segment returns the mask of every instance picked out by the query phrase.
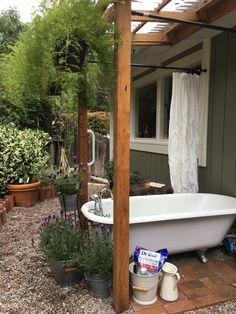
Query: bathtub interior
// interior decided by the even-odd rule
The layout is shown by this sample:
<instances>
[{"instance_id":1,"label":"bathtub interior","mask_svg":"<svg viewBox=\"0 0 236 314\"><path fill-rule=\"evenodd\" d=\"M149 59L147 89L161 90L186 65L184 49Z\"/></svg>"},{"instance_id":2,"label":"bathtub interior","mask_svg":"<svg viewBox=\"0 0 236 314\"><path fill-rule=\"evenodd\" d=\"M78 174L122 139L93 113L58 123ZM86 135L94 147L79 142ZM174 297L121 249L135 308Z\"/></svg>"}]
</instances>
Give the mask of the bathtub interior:
<instances>
[{"instance_id":1,"label":"bathtub interior","mask_svg":"<svg viewBox=\"0 0 236 314\"><path fill-rule=\"evenodd\" d=\"M132 222L139 222L156 220L158 215L158 220L175 219L218 215L231 214L236 214L236 198L221 195L213 194L196 193L196 194L187 193L185 194L153 195L154 196L134 196L130 197L130 218ZM110 214L111 219L113 216L113 201L110 199L104 199L102 202L102 206L105 214Z\"/></svg>"}]
</instances>

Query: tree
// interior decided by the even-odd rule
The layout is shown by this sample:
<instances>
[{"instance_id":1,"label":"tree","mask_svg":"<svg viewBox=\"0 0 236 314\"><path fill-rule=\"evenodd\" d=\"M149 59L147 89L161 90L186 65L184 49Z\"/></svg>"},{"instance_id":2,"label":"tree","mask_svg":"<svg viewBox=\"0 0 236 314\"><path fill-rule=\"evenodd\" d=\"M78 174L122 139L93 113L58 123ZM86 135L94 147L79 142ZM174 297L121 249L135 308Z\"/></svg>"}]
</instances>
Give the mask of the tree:
<instances>
[{"instance_id":1,"label":"tree","mask_svg":"<svg viewBox=\"0 0 236 314\"><path fill-rule=\"evenodd\" d=\"M15 44L15 43L19 37L20 33L25 30L25 26L20 20L19 14L17 10L13 8L10 8L10 9L2 11L0 14L0 55L4 53L9 53L12 51L11 46Z\"/></svg>"},{"instance_id":2,"label":"tree","mask_svg":"<svg viewBox=\"0 0 236 314\"><path fill-rule=\"evenodd\" d=\"M2 73L2 83L6 92L6 99L11 103L14 108L14 113L19 113L19 119L31 122L31 126L43 123L50 112L54 114L58 112L77 112L78 95L84 99L93 106L97 101L97 92L103 82L100 78L104 75L110 78L109 82L110 86L113 76L113 63L112 65L114 44L113 33L113 26L102 18L102 12L93 0L51 0L47 1L43 1L40 10L40 14L36 15L32 23L22 35L11 53L3 60ZM74 72L69 68L65 71L61 71L61 67L65 67L67 61L64 52L68 53L71 46L74 49L80 49L81 40L87 47L87 52L83 69L78 72ZM99 63L95 64L89 63L88 58L94 59ZM54 62L59 59L59 65ZM46 105L47 113L45 110Z\"/></svg>"}]
</instances>

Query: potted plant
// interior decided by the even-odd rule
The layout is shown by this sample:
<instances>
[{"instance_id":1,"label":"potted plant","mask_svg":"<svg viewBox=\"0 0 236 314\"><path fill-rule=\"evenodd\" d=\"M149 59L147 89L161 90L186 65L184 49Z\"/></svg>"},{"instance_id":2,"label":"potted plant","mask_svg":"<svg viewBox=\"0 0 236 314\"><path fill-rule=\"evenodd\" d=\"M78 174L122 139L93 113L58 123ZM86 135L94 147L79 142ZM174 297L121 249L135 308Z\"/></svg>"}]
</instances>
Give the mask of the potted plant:
<instances>
[{"instance_id":1,"label":"potted plant","mask_svg":"<svg viewBox=\"0 0 236 314\"><path fill-rule=\"evenodd\" d=\"M144 184L144 180L141 174L137 171L132 171L130 174L130 195L141 195L145 190L143 184Z\"/></svg>"},{"instance_id":2,"label":"potted plant","mask_svg":"<svg viewBox=\"0 0 236 314\"><path fill-rule=\"evenodd\" d=\"M34 205L38 198L38 191L39 187L38 174L47 164L50 158L49 154L46 150L46 146L50 139L49 135L39 130L25 129L19 129L12 123L5 124L3 121L0 121L0 163L1 167L0 186L0 193L6 193L8 191L15 196L15 206L22 206L29 207Z\"/></svg>"},{"instance_id":3,"label":"potted plant","mask_svg":"<svg viewBox=\"0 0 236 314\"><path fill-rule=\"evenodd\" d=\"M109 188L111 189L113 188L113 184L114 168L114 163L111 159L111 161L108 161L105 166L105 171L106 177L109 183Z\"/></svg>"},{"instance_id":4,"label":"potted plant","mask_svg":"<svg viewBox=\"0 0 236 314\"><path fill-rule=\"evenodd\" d=\"M113 248L111 235L110 231L105 228L102 229L89 231L84 233L84 238L83 245L79 254L77 258L79 264L82 268L89 283L90 288L94 296L100 298L106 298L110 296L111 290L113 258L112 259L113 252Z\"/></svg>"},{"instance_id":5,"label":"potted plant","mask_svg":"<svg viewBox=\"0 0 236 314\"><path fill-rule=\"evenodd\" d=\"M48 174L51 169L43 168L45 169L42 169L39 175L40 187L38 193L38 197L41 202L47 199L51 198L51 189L52 191L51 184L51 179L49 175Z\"/></svg>"},{"instance_id":6,"label":"potted plant","mask_svg":"<svg viewBox=\"0 0 236 314\"><path fill-rule=\"evenodd\" d=\"M62 166L51 174L51 180L56 192L59 197L60 204L62 209L66 211L76 210L78 206L78 197L80 192L81 186L81 179L80 168L77 164L73 167L66 166Z\"/></svg>"},{"instance_id":7,"label":"potted plant","mask_svg":"<svg viewBox=\"0 0 236 314\"><path fill-rule=\"evenodd\" d=\"M42 220L39 230L40 230L39 239L39 245L42 251L48 262L51 271L53 275L56 282L62 287L75 284L79 282L82 278L82 273L78 266L78 264L75 259L79 252L82 244L83 239L81 231L78 225L76 224L71 215L66 215L62 210L60 217L56 217L50 215Z\"/></svg>"}]
</instances>

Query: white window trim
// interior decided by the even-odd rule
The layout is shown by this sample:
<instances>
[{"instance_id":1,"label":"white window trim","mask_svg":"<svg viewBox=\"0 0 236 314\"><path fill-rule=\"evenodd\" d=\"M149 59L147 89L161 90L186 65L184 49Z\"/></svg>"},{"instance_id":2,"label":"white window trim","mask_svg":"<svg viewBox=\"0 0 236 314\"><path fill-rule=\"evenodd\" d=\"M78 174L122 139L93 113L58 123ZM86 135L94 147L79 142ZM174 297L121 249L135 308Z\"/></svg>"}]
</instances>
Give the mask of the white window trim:
<instances>
[{"instance_id":1,"label":"white window trim","mask_svg":"<svg viewBox=\"0 0 236 314\"><path fill-rule=\"evenodd\" d=\"M163 78L171 75L172 71L166 70L158 70L140 79L133 83L131 94L131 128L130 132L131 136L130 143L130 149L135 150L155 153L164 154L168 154L168 139L164 140L160 138L161 125L160 118L162 114L161 111L161 106L163 99ZM206 68L208 72L202 72L201 76L200 113L200 124L199 128L200 132L199 137L199 147L198 160L200 166L206 167L207 149L207 131L208 113L209 91L210 65L210 39L203 42L202 49L171 64L169 66L184 67L190 67L196 64L201 64L202 68ZM157 81L157 126L156 139L140 138L135 137L135 93L136 89L154 82Z\"/></svg>"}]
</instances>

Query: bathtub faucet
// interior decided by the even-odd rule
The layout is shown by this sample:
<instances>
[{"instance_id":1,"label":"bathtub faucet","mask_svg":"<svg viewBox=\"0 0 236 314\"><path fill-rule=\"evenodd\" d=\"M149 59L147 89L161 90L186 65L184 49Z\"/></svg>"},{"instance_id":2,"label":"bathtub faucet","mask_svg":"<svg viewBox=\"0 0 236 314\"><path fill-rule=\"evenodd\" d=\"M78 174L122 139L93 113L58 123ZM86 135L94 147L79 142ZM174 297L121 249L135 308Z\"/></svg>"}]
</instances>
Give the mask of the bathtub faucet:
<instances>
[{"instance_id":1,"label":"bathtub faucet","mask_svg":"<svg viewBox=\"0 0 236 314\"><path fill-rule=\"evenodd\" d=\"M91 200L95 202L94 205L94 209L89 211L93 213L94 213L94 214L99 216L103 216L103 211L102 206L101 199L100 195L96 194L92 194L90 198Z\"/></svg>"},{"instance_id":2,"label":"bathtub faucet","mask_svg":"<svg viewBox=\"0 0 236 314\"><path fill-rule=\"evenodd\" d=\"M104 192L109 192L110 194L111 199L113 200L113 195L112 191L108 188L104 187L100 192L100 194L101 200Z\"/></svg>"},{"instance_id":3,"label":"bathtub faucet","mask_svg":"<svg viewBox=\"0 0 236 314\"><path fill-rule=\"evenodd\" d=\"M95 202L93 211L91 208L90 212L94 213L96 215L106 217L110 217L110 213L109 215L104 215L103 209L102 206L102 197L104 192L109 192L112 200L113 200L113 194L111 190L107 188L103 188L100 192L99 194L95 194L91 195L90 199L94 201Z\"/></svg>"}]
</instances>

